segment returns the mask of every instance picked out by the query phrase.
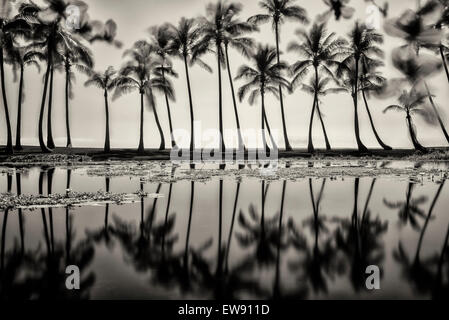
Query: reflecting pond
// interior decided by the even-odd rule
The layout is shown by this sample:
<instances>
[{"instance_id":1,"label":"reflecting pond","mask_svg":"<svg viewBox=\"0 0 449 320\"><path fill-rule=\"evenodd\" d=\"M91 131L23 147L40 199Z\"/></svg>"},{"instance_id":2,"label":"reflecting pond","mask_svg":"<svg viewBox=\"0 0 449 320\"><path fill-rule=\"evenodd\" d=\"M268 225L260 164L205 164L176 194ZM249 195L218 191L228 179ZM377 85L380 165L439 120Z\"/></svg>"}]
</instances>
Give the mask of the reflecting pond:
<instances>
[{"instance_id":1,"label":"reflecting pond","mask_svg":"<svg viewBox=\"0 0 449 320\"><path fill-rule=\"evenodd\" d=\"M6 210L0 213L1 242L0 281L0 299L296 299L433 299L449 297L449 251L448 247L449 219L449 187L444 179L414 179L392 175L372 176L304 177L293 180L265 180L258 177L243 177L217 176L205 181L182 180L169 182L150 182L133 175L103 176L90 175L84 167L30 167L5 169L0 176L0 193L35 194L65 193L68 188L74 191L107 191L115 193L133 193L140 190L163 197L143 197L134 203L93 205L67 208L62 207ZM376 265L381 269L380 290L368 290L365 283L367 278L366 269L368 265ZM80 290L66 290L67 265L77 265L81 273Z\"/></svg>"}]
</instances>

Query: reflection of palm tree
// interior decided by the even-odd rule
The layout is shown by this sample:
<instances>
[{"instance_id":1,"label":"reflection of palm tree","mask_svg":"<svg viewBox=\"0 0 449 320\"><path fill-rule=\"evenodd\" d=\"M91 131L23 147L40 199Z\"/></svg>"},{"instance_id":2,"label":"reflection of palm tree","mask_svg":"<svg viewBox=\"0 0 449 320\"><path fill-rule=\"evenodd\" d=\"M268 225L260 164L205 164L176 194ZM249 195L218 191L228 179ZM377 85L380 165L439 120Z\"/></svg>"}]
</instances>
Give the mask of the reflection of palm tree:
<instances>
[{"instance_id":1,"label":"reflection of palm tree","mask_svg":"<svg viewBox=\"0 0 449 320\"><path fill-rule=\"evenodd\" d=\"M400 241L398 247L393 253L394 258L402 267L404 276L414 284L419 293L425 293L433 289L434 280L434 276L432 272L433 265L437 259L437 255L422 259L420 255L425 233L432 216L434 208L438 200L445 183L443 182L439 187L435 195L422 228L421 228L418 242L414 258L409 257ZM415 229L419 231L419 228Z\"/></svg>"},{"instance_id":2,"label":"reflection of palm tree","mask_svg":"<svg viewBox=\"0 0 449 320\"><path fill-rule=\"evenodd\" d=\"M301 7L294 4L294 0L263 0L259 2L260 7L267 11L265 14L259 14L249 18L248 21L257 25L268 22L272 22L272 24L275 34L276 49L277 63L280 64L280 54L281 54L279 46L280 40L280 27L286 20L297 21L303 23L308 23L307 12ZM278 85L278 94L280 102L283 129L285 145L287 151L291 151L292 149L289 142L285 121L283 97L281 84Z\"/></svg>"},{"instance_id":3,"label":"reflection of palm tree","mask_svg":"<svg viewBox=\"0 0 449 320\"><path fill-rule=\"evenodd\" d=\"M259 215L252 204L249 208L249 213L250 221L241 210L238 218L239 224L246 234L237 233L236 235L240 246L244 248L255 246L254 259L261 267L267 267L274 263L276 258L275 251L278 241L278 235L276 227L277 215L269 219L265 218L265 201L269 186L269 184L265 190L265 181L262 181L262 206L261 215ZM251 221L256 223L252 225Z\"/></svg>"},{"instance_id":4,"label":"reflection of palm tree","mask_svg":"<svg viewBox=\"0 0 449 320\"><path fill-rule=\"evenodd\" d=\"M367 266L372 265L380 265L384 258L384 247L379 238L388 230L388 222L383 223L379 217L371 220L371 214L367 207L370 200L375 183L372 183L365 205L364 212L359 219L358 206L359 182L359 178L355 178L354 191L354 207L351 219L340 219L340 225L336 232L336 243L338 247L345 255L350 265L350 279L355 290L358 291L365 288L365 271Z\"/></svg>"},{"instance_id":5,"label":"reflection of palm tree","mask_svg":"<svg viewBox=\"0 0 449 320\"><path fill-rule=\"evenodd\" d=\"M415 184L411 182L409 182L406 194L406 202L391 202L385 199L384 198L384 203L388 208L393 209L399 209L399 214L398 212L400 226L405 226L410 222L411 227L416 230L420 230L420 226L418 222L418 218L424 218L425 216L423 210L419 206L427 202L427 196L422 196L418 198L413 198L412 195L414 190Z\"/></svg>"}]
</instances>

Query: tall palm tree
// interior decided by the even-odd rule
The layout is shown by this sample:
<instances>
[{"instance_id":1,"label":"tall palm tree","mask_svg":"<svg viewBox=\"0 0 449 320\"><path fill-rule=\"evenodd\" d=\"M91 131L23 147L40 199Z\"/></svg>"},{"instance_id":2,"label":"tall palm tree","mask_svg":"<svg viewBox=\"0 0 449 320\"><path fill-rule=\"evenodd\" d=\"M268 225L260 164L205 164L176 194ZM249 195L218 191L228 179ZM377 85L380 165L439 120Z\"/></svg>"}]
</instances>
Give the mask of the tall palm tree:
<instances>
[{"instance_id":1,"label":"tall palm tree","mask_svg":"<svg viewBox=\"0 0 449 320\"><path fill-rule=\"evenodd\" d=\"M169 101L170 100L174 101L175 98L173 89L170 81L167 76L172 76L177 78L178 74L174 70L169 56L173 53L172 40L172 36L169 25L165 24L165 25L150 28L151 40L152 45L155 47L156 54L160 57L161 61L161 65L159 66L159 70L163 81L167 83L167 88L169 89L164 91L164 94L167 110L171 139L171 144L173 149L178 149L173 133L173 129L171 112L170 108Z\"/></svg>"},{"instance_id":2,"label":"tall palm tree","mask_svg":"<svg viewBox=\"0 0 449 320\"><path fill-rule=\"evenodd\" d=\"M156 122L158 125L161 136L161 144L160 149L164 148L164 140L162 131L160 127L155 105L153 90L158 90L163 93L166 88L166 82L161 79L155 70L160 64L159 60L154 50L154 47L145 41L139 41L134 44L132 49L125 51L124 56L129 58L129 60L120 71L120 76L117 80L115 93L113 98L115 99L125 94L138 90L141 98L140 119L140 137L138 149L138 153L144 153L144 97L146 97L150 106L153 110Z\"/></svg>"},{"instance_id":3,"label":"tall palm tree","mask_svg":"<svg viewBox=\"0 0 449 320\"><path fill-rule=\"evenodd\" d=\"M26 66L35 66L40 73L40 67L39 62L45 60L45 56L39 51L28 50L24 47L18 47L13 50L9 55L8 60L13 66L14 76L16 82L16 78L17 70L18 68L19 76L18 105L17 114L16 135L15 150L22 150L23 148L21 143L22 113L22 106L25 96L24 85L25 79L24 74Z\"/></svg>"},{"instance_id":4,"label":"tall palm tree","mask_svg":"<svg viewBox=\"0 0 449 320\"><path fill-rule=\"evenodd\" d=\"M75 74L72 69L75 69L84 74L89 75L90 71L94 65L92 52L87 47L77 40L73 39L74 40L70 49L65 51L62 56L62 62L54 67L64 70L65 76L65 102L66 124L66 130L67 140L66 147L71 147L72 143L70 127L69 113L69 100L73 98L73 82L75 79Z\"/></svg>"},{"instance_id":5,"label":"tall palm tree","mask_svg":"<svg viewBox=\"0 0 449 320\"><path fill-rule=\"evenodd\" d=\"M417 138L416 133L416 129L413 123L412 116L414 115L418 115L428 122L432 122L429 118L429 113L424 109L422 107L424 103L427 98L427 94L421 93L413 89L409 91L403 91L398 100L400 104L398 105L391 105L384 110L384 114L385 112L392 111L406 112L406 119L410 137L414 147L418 151L427 152L427 149L420 144Z\"/></svg>"},{"instance_id":6,"label":"tall palm tree","mask_svg":"<svg viewBox=\"0 0 449 320\"><path fill-rule=\"evenodd\" d=\"M383 36L372 29L369 28L364 24L356 22L354 27L349 34L349 44L346 49L348 53L341 63L336 74L340 78L343 76L350 77L351 73L354 80L352 91L352 95L354 104L354 127L356 140L359 152L367 152L368 150L361 140L360 135L358 112L358 93L360 88L359 85L359 74L361 71L361 65L365 60L369 60L376 57L382 59L383 57L383 51L377 46L383 43ZM351 65L355 66L354 70L351 70Z\"/></svg>"},{"instance_id":7,"label":"tall palm tree","mask_svg":"<svg viewBox=\"0 0 449 320\"><path fill-rule=\"evenodd\" d=\"M110 136L109 115L109 111L108 96L109 92L115 88L117 83L116 72L112 66L110 66L102 73L93 72L89 80L85 81L85 86L89 86L93 85L102 90L103 90L104 94L105 103L106 127L105 141L104 148L104 152L108 153L111 150L110 145Z\"/></svg>"},{"instance_id":8,"label":"tall palm tree","mask_svg":"<svg viewBox=\"0 0 449 320\"><path fill-rule=\"evenodd\" d=\"M214 50L217 58L218 84L218 96L219 118L220 143L219 150L222 155L223 161L225 157L226 146L225 148L223 125L223 118L222 67L226 67L225 60L225 56L223 50L226 22L235 10L235 5L221 0L216 3L210 3L206 8L206 17L202 17L200 20L200 32L202 37L197 45L198 51L205 52Z\"/></svg>"},{"instance_id":9,"label":"tall palm tree","mask_svg":"<svg viewBox=\"0 0 449 320\"><path fill-rule=\"evenodd\" d=\"M314 23L309 32L299 29L295 32L300 41L296 42L294 41L289 44L288 51L296 52L302 59L294 63L290 69L293 76L292 85L294 87L301 85L302 80L312 68L314 71L315 84L311 87L318 87L319 83L319 77L320 73L332 77L334 76L330 68L336 65L336 60L342 52L343 48L347 43L343 38L336 38L336 34L332 33L328 34L324 23L320 24ZM312 139L312 128L316 105L318 97L315 93L311 114L309 127L308 150L311 153L315 152Z\"/></svg>"},{"instance_id":10,"label":"tall palm tree","mask_svg":"<svg viewBox=\"0 0 449 320\"><path fill-rule=\"evenodd\" d=\"M246 34L258 30L258 28L250 23L241 21L236 17L241 11L241 6L234 3L234 8L228 15L224 28L225 29L224 36L224 51L228 76L230 84L236 122L238 138L238 146L239 150L246 150L241 131L240 122L237 107L237 103L235 93L230 61L229 54L229 47L233 48L239 51L244 56L248 58L253 47L254 49L255 42L252 38L244 36Z\"/></svg>"},{"instance_id":11,"label":"tall palm tree","mask_svg":"<svg viewBox=\"0 0 449 320\"><path fill-rule=\"evenodd\" d=\"M287 69L286 63L276 61L276 49L272 47L259 45L255 53L250 54L250 58L254 65L254 68L247 65L241 66L235 79L245 79L249 82L240 87L238 95L241 102L245 96L249 95L248 101L252 106L260 94L261 100L261 126L264 152L268 151L265 135L265 93L272 93L275 97L279 98L279 87L290 90L290 84L283 76L283 71Z\"/></svg>"},{"instance_id":12,"label":"tall palm tree","mask_svg":"<svg viewBox=\"0 0 449 320\"><path fill-rule=\"evenodd\" d=\"M322 114L319 107L320 103L320 97L323 97L329 94L333 94L342 92L347 91L340 87L328 88L328 84L335 80L330 77L321 78L317 82L315 78L310 78L310 85L302 84L301 90L302 90L314 96L314 100L315 106L311 109L316 109L321 124L325 139L326 147L327 150L330 151L331 147L325 127L323 119Z\"/></svg>"},{"instance_id":13,"label":"tall palm tree","mask_svg":"<svg viewBox=\"0 0 449 320\"><path fill-rule=\"evenodd\" d=\"M196 63L208 71L212 72L211 68L200 59L200 54L197 49L198 49L197 43L201 36L201 33L197 23L194 19L188 19L183 17L179 22L177 27L170 25L173 37L172 40L173 55L179 58L184 62L187 86L189 98L191 131L190 147L191 156L193 160L193 152L195 148L194 133L194 116L192 92L189 71L189 67Z\"/></svg>"},{"instance_id":14,"label":"tall palm tree","mask_svg":"<svg viewBox=\"0 0 449 320\"><path fill-rule=\"evenodd\" d=\"M9 10L7 10L8 15L5 12L5 16L0 16L0 80L5 116L7 135L6 153L11 154L13 153L12 130L10 121L7 97L6 88L4 67L5 61L5 55L7 56L15 47L15 40L18 36L27 35L30 30L29 24L23 19L19 17L9 18ZM5 4L9 7L9 3Z\"/></svg>"},{"instance_id":15,"label":"tall palm tree","mask_svg":"<svg viewBox=\"0 0 449 320\"><path fill-rule=\"evenodd\" d=\"M275 33L276 44L277 62L280 63L280 49L279 45L280 41L280 33L279 29L281 24L287 20L296 21L303 23L308 23L307 13L303 8L294 4L295 0L263 0L259 2L259 6L267 12L264 14L259 14L249 18L248 21L257 25L268 22L271 22ZM282 91L282 87L279 85L279 95L283 127L284 139L287 152L288 151L292 150L288 138L285 120L284 108Z\"/></svg>"}]
</instances>

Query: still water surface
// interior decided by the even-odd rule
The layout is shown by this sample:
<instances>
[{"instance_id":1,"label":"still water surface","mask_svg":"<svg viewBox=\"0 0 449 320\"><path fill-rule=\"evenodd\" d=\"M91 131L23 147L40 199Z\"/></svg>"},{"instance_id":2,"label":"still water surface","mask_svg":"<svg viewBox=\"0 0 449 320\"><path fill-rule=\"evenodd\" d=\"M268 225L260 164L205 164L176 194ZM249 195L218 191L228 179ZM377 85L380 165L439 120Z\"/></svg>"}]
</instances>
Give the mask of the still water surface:
<instances>
[{"instance_id":1,"label":"still water surface","mask_svg":"<svg viewBox=\"0 0 449 320\"><path fill-rule=\"evenodd\" d=\"M50 169L36 167L0 175L0 193L7 192L29 194L65 193L67 188L77 191L93 191L102 190L118 193L133 193L142 188L145 192L163 194L162 198L144 198L133 204L56 208L12 210L0 212L1 246L0 299L36 299L43 298L72 299L211 299L231 298L272 299L415 299L448 298L449 268L448 232L449 228L449 184L427 181L418 182L394 176L372 177L305 178L297 181L262 181L256 178L236 179L217 177L205 182L180 181L172 183L142 183L138 177L97 177L88 175L83 168L71 169L59 167ZM69 292L65 286L65 266L78 265L81 271L81 290ZM378 265L381 271L381 290L367 291L365 269L369 265Z\"/></svg>"}]
</instances>

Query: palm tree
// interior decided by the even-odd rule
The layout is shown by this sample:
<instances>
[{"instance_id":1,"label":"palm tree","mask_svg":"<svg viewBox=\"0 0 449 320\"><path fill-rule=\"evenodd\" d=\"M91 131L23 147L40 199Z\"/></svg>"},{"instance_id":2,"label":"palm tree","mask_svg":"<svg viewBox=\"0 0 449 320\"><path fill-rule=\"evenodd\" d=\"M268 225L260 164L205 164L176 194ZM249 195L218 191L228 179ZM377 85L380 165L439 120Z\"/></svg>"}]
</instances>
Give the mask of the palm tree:
<instances>
[{"instance_id":1,"label":"palm tree","mask_svg":"<svg viewBox=\"0 0 449 320\"><path fill-rule=\"evenodd\" d=\"M17 69L19 69L19 80L18 101L17 118L16 133L16 137L15 150L22 150L23 148L21 142L22 104L25 97L24 84L24 72L26 66L35 66L40 73L40 68L39 61L45 60L45 56L39 51L28 50L24 47L17 47L9 54L8 61L10 64L12 62L15 80L16 81L16 77Z\"/></svg>"},{"instance_id":2,"label":"palm tree","mask_svg":"<svg viewBox=\"0 0 449 320\"><path fill-rule=\"evenodd\" d=\"M301 90L302 90L314 96L314 101L315 105L312 109L316 107L316 111L318 114L321 124L325 139L326 148L329 152L331 150L331 146L329 142L323 119L322 114L319 107L320 101L320 97L323 97L329 94L339 93L345 91L345 89L339 87L333 88L327 88L328 84L335 80L331 77L327 77L322 79L318 79L318 82L313 78L310 79L310 85L303 84Z\"/></svg>"},{"instance_id":3,"label":"palm tree","mask_svg":"<svg viewBox=\"0 0 449 320\"><path fill-rule=\"evenodd\" d=\"M324 23L320 24L314 23L309 32L299 29L296 32L300 42L291 42L288 47L288 51L292 51L298 53L300 57L305 59L299 60L292 65L290 69L293 76L292 85L294 87L300 86L302 80L313 67L315 74L315 84L311 87L319 87L319 78L320 72L333 78L333 73L330 68L336 64L336 60L341 53L346 42L343 38L337 38L335 33L328 34ZM312 138L312 126L316 107L319 107L316 102L319 98L315 93L312 109L309 127L308 152L313 153L314 149ZM318 108L318 115L320 113Z\"/></svg>"},{"instance_id":4,"label":"palm tree","mask_svg":"<svg viewBox=\"0 0 449 320\"><path fill-rule=\"evenodd\" d=\"M352 88L352 94L354 105L354 127L356 140L359 152L367 152L368 150L361 140L360 135L358 113L358 93L360 89L359 84L359 74L362 69L360 68L364 61L372 59L369 55L380 58L383 58L383 52L377 45L383 43L383 36L372 29L370 29L364 24L357 22L349 35L350 41L346 49L348 53L338 68L337 75L340 79L343 76L350 77L351 73L355 81L354 82ZM354 70L350 70L352 65L355 66Z\"/></svg>"},{"instance_id":5,"label":"palm tree","mask_svg":"<svg viewBox=\"0 0 449 320\"><path fill-rule=\"evenodd\" d=\"M196 63L208 71L212 72L211 68L200 59L197 44L197 43L201 36L201 33L196 21L193 19L187 19L183 17L179 22L177 27L170 25L173 37L172 40L173 55L179 57L184 63L189 99L191 132L190 149L192 160L193 158L193 152L195 148L194 133L194 120L193 101L192 94L189 71L189 67Z\"/></svg>"},{"instance_id":6,"label":"palm tree","mask_svg":"<svg viewBox=\"0 0 449 320\"><path fill-rule=\"evenodd\" d=\"M104 73L99 73L95 72L91 75L90 79L85 82L85 86L90 86L92 85L104 91L105 106L106 122L106 132L105 137L104 152L106 153L110 152L110 135L109 118L109 114L108 93L116 87L117 83L116 72L112 66L109 66Z\"/></svg>"},{"instance_id":7,"label":"palm tree","mask_svg":"<svg viewBox=\"0 0 449 320\"><path fill-rule=\"evenodd\" d=\"M250 58L256 68L245 65L241 66L235 79L245 79L249 81L239 89L238 95L241 102L245 96L249 94L248 101L252 106L260 94L261 99L261 126L264 152L268 152L265 136L265 93L272 93L275 97L279 98L279 87L290 90L290 83L283 77L282 73L287 67L285 63L281 62L276 62L276 51L273 47L259 45L255 53L251 54Z\"/></svg>"},{"instance_id":8,"label":"palm tree","mask_svg":"<svg viewBox=\"0 0 449 320\"><path fill-rule=\"evenodd\" d=\"M230 85L236 122L238 137L238 146L239 150L246 150L246 149L241 132L239 116L237 109L237 104L234 87L229 55L229 47L234 48L240 52L244 57L249 57L255 42L252 38L246 37L243 35L257 30L259 29L255 26L247 22L243 22L235 17L241 12L241 6L237 4L234 4L234 9L230 12L228 14L224 28L224 51L227 69Z\"/></svg>"},{"instance_id":9,"label":"palm tree","mask_svg":"<svg viewBox=\"0 0 449 320\"><path fill-rule=\"evenodd\" d=\"M217 58L218 84L218 92L219 120L220 142L219 150L224 161L226 148L224 140L223 123L222 78L222 67L225 67L225 56L223 50L225 28L226 22L229 18L228 16L233 14L235 5L220 0L215 4L209 4L206 9L206 17L202 17L200 20L200 27L199 31L202 37L197 45L198 52L202 52L203 53L207 51L215 50Z\"/></svg>"},{"instance_id":10,"label":"palm tree","mask_svg":"<svg viewBox=\"0 0 449 320\"><path fill-rule=\"evenodd\" d=\"M275 33L276 43L277 62L280 63L280 50L279 46L280 40L279 29L281 24L286 20L297 21L303 23L308 23L308 20L306 12L303 8L294 4L294 0L263 0L259 2L260 7L268 13L256 15L248 19L248 22L253 23L257 25L271 21ZM287 151L291 151L292 149L289 142L287 132L285 121L282 87L279 85L279 95L283 127L284 139Z\"/></svg>"},{"instance_id":11,"label":"palm tree","mask_svg":"<svg viewBox=\"0 0 449 320\"><path fill-rule=\"evenodd\" d=\"M408 127L411 140L415 149L422 152L427 152L427 149L421 145L418 141L416 134L416 129L413 123L412 115L418 115L428 122L430 122L428 113L422 107L424 101L427 97L427 94L423 94L413 89L409 91L403 91L398 100L400 104L398 105L391 105L384 110L384 113L391 111L398 111L406 113L406 119Z\"/></svg>"},{"instance_id":12,"label":"palm tree","mask_svg":"<svg viewBox=\"0 0 449 320\"><path fill-rule=\"evenodd\" d=\"M339 21L342 17L345 19L351 19L355 11L356 10L352 7L348 6L349 0L323 0L324 4L330 8L325 12L324 13L319 15L318 18L319 21L327 21L331 16L333 12L334 15L336 20Z\"/></svg>"},{"instance_id":13,"label":"palm tree","mask_svg":"<svg viewBox=\"0 0 449 320\"><path fill-rule=\"evenodd\" d=\"M70 130L69 109L69 100L73 98L73 92L72 90L73 82L75 79L75 74L72 69L76 69L79 72L89 75L90 71L93 67L94 63L93 60L93 56L90 50L80 42L75 39L74 40L70 49L65 51L62 56L63 61L61 64L54 66L57 68L63 69L65 73L65 101L66 123L66 128L67 140L66 147L71 147L72 145L71 134Z\"/></svg>"},{"instance_id":14,"label":"palm tree","mask_svg":"<svg viewBox=\"0 0 449 320\"><path fill-rule=\"evenodd\" d=\"M166 88L166 82L161 79L156 71L156 69L160 64L154 50L154 47L144 41L139 41L134 44L132 49L125 51L124 56L131 58L120 71L120 76L117 80L115 93L113 98L116 99L122 95L133 91L138 90L141 98L140 121L140 137L138 149L138 153L144 153L144 140L143 136L144 120L144 95L147 98L149 105L153 108L155 119L161 135L161 142L160 149L165 148L164 139L156 111L153 90L158 90L163 93Z\"/></svg>"},{"instance_id":15,"label":"palm tree","mask_svg":"<svg viewBox=\"0 0 449 320\"><path fill-rule=\"evenodd\" d=\"M386 79L378 72L376 70L377 67L383 66L383 62L375 59L369 59L371 60L364 59L362 66L362 72L360 75L360 88L366 109L370 122L372 130L380 146L385 150L393 150L390 146L386 145L380 137L375 127L373 118L371 114L368 102L367 96L372 92L377 92L382 89L386 84Z\"/></svg>"},{"instance_id":16,"label":"palm tree","mask_svg":"<svg viewBox=\"0 0 449 320\"><path fill-rule=\"evenodd\" d=\"M164 94L166 103L168 117L170 130L171 140L171 144L173 149L178 149L173 133L173 129L171 113L169 102L169 100L175 101L175 97L173 87L170 81L166 75L176 77L177 79L178 75L173 69L172 63L169 57L173 52L172 43L172 35L170 31L169 25L165 24L165 25L158 27L152 27L150 30L151 38L151 42L155 49L156 53L161 59L161 64L159 68L162 80L167 83L166 90L164 90Z\"/></svg>"},{"instance_id":17,"label":"palm tree","mask_svg":"<svg viewBox=\"0 0 449 320\"><path fill-rule=\"evenodd\" d=\"M7 97L6 88L4 67L5 61L5 55L8 56L11 51L15 48L15 39L17 36L26 35L30 30L29 24L23 19L17 17L10 19L6 16L0 16L0 81L6 122L7 136L6 153L11 154L13 153L12 130L10 121ZM5 4L9 7L10 4Z\"/></svg>"}]
</instances>

